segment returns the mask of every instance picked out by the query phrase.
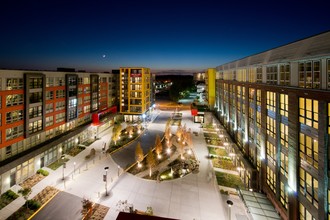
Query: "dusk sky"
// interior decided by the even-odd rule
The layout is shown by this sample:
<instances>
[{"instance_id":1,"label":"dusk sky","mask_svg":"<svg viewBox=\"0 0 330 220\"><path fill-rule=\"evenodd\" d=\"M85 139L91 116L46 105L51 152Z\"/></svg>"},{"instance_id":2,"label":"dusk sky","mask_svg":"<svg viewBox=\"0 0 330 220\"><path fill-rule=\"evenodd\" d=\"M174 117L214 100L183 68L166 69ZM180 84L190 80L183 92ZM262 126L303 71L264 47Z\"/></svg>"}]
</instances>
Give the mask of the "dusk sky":
<instances>
[{"instance_id":1,"label":"dusk sky","mask_svg":"<svg viewBox=\"0 0 330 220\"><path fill-rule=\"evenodd\" d=\"M66 67L89 71L109 71L127 66L149 67L154 72L195 72L210 68L257 53L330 30L330 15L327 1L312 1L307 4L301 1L237 1L203 0L197 1L175 0L156 0L150 1L138 0L78 1L74 0L58 1L21 1L5 0L0 2L0 68L19 69L31 69L54 70L58 67Z\"/></svg>"}]
</instances>

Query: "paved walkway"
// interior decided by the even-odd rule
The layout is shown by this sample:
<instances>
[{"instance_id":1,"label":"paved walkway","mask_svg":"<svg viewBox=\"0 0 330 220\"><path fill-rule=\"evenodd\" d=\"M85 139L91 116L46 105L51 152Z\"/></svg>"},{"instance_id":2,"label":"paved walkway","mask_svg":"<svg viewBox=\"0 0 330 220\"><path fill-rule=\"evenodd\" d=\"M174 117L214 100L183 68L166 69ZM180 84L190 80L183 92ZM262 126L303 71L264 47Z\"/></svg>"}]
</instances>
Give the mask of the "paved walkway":
<instances>
[{"instance_id":1,"label":"paved walkway","mask_svg":"<svg viewBox=\"0 0 330 220\"><path fill-rule=\"evenodd\" d=\"M145 211L149 205L153 208L154 215L185 220L205 220L228 219L227 197L220 194L211 163L207 158L208 153L203 135L192 135L194 147L194 151L200 162L199 166L200 170L198 174L189 174L183 178L170 181L163 181L159 183L152 181L139 178L128 173L124 173L110 157L102 154L101 150L104 142L109 143L111 135L110 128L108 132L101 139L96 141L86 150L67 162L67 169L60 168L55 171L50 170L50 175L44 179L32 188L31 198L47 186L53 186L59 189L77 196L81 198L88 198L97 203L110 207L105 219L113 220L117 218L118 212L116 205L119 200L125 200L134 205L134 209ZM248 216L243 204L238 198L230 194L230 199L234 201L234 205L231 210L231 219L236 220L243 219ZM0 219L5 219L25 203L21 197L0 211ZM189 110L183 112L183 124L186 123L187 128L191 128L191 132L198 132L201 130L198 124L193 123ZM85 161L85 156L89 154L90 148L96 148L96 155L95 160ZM108 185L103 182L104 167L109 167L107 174ZM151 122L148 129L156 129ZM109 197L105 195L106 187L109 193ZM61 180L64 172L65 179Z\"/></svg>"}]
</instances>

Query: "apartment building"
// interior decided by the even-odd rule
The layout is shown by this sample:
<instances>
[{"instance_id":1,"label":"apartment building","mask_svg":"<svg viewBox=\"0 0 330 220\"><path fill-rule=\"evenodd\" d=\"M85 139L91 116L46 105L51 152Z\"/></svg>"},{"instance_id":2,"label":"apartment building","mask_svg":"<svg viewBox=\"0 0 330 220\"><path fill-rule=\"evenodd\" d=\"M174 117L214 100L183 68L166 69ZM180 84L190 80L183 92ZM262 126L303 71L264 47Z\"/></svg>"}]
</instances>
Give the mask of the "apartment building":
<instances>
[{"instance_id":1,"label":"apartment building","mask_svg":"<svg viewBox=\"0 0 330 220\"><path fill-rule=\"evenodd\" d=\"M266 193L283 219L330 219L329 156L330 110L330 32L326 32L314 36L234 61L216 67L216 94L215 103L217 116L227 131L237 144L233 145L231 150L236 156L236 163L240 168L241 179L245 182L247 188Z\"/></svg>"},{"instance_id":2,"label":"apartment building","mask_svg":"<svg viewBox=\"0 0 330 220\"><path fill-rule=\"evenodd\" d=\"M145 122L148 118L154 107L155 98L154 93L155 91L154 78L150 72L150 68L140 67L121 67L120 70L120 74L119 78L120 88L119 95L120 93L120 103L119 112L124 116L124 120L132 122L138 121Z\"/></svg>"},{"instance_id":3,"label":"apartment building","mask_svg":"<svg viewBox=\"0 0 330 220\"><path fill-rule=\"evenodd\" d=\"M0 70L0 187L1 193L13 186L20 183L35 173L39 169L57 160L71 148L97 137L114 123L118 101L117 89L119 73L97 73L77 72L73 69L67 69L59 68L58 71L36 71L14 70Z\"/></svg>"}]
</instances>

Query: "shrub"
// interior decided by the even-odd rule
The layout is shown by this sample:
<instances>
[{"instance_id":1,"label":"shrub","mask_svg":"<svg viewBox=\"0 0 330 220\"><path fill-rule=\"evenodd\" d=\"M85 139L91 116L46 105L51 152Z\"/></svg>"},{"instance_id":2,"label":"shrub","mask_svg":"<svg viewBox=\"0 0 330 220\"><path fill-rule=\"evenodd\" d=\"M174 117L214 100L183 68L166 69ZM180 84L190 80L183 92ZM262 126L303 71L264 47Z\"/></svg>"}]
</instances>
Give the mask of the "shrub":
<instances>
[{"instance_id":1,"label":"shrub","mask_svg":"<svg viewBox=\"0 0 330 220\"><path fill-rule=\"evenodd\" d=\"M19 197L20 196L11 190L7 190L5 193L6 197L13 200Z\"/></svg>"},{"instance_id":2,"label":"shrub","mask_svg":"<svg viewBox=\"0 0 330 220\"><path fill-rule=\"evenodd\" d=\"M37 169L37 174L40 174L44 176L48 176L49 174L49 172L45 170L41 169L39 169L38 171Z\"/></svg>"},{"instance_id":3,"label":"shrub","mask_svg":"<svg viewBox=\"0 0 330 220\"><path fill-rule=\"evenodd\" d=\"M41 205L38 201L31 199L32 200L27 200L25 204L25 206L26 206L31 210L35 210L39 209Z\"/></svg>"}]
</instances>

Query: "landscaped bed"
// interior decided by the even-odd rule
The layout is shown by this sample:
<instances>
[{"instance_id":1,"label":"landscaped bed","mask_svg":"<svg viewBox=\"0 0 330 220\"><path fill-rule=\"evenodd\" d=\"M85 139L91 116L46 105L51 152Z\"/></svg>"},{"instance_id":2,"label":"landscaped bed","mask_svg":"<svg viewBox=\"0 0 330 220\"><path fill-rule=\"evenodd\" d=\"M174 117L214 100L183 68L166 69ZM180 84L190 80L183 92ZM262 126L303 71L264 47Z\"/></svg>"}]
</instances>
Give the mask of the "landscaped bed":
<instances>
[{"instance_id":1,"label":"landscaped bed","mask_svg":"<svg viewBox=\"0 0 330 220\"><path fill-rule=\"evenodd\" d=\"M7 190L6 192L1 195L0 200L0 210L9 204L17 198L20 196L16 194L16 193L11 190Z\"/></svg>"},{"instance_id":2,"label":"landscaped bed","mask_svg":"<svg viewBox=\"0 0 330 220\"><path fill-rule=\"evenodd\" d=\"M25 204L10 216L7 220L23 220L27 219L43 205L59 192L59 190L53 187L49 186L45 188L32 199L31 200L27 200L28 205Z\"/></svg>"},{"instance_id":3,"label":"landscaped bed","mask_svg":"<svg viewBox=\"0 0 330 220\"><path fill-rule=\"evenodd\" d=\"M236 168L233 163L233 162L230 158L222 157L217 157L212 159L212 163L214 167L228 170L236 170Z\"/></svg>"},{"instance_id":4,"label":"landscaped bed","mask_svg":"<svg viewBox=\"0 0 330 220\"><path fill-rule=\"evenodd\" d=\"M215 174L217 179L218 185L234 188L240 187L238 188L243 188L245 187L239 176L235 175L216 171Z\"/></svg>"}]
</instances>

